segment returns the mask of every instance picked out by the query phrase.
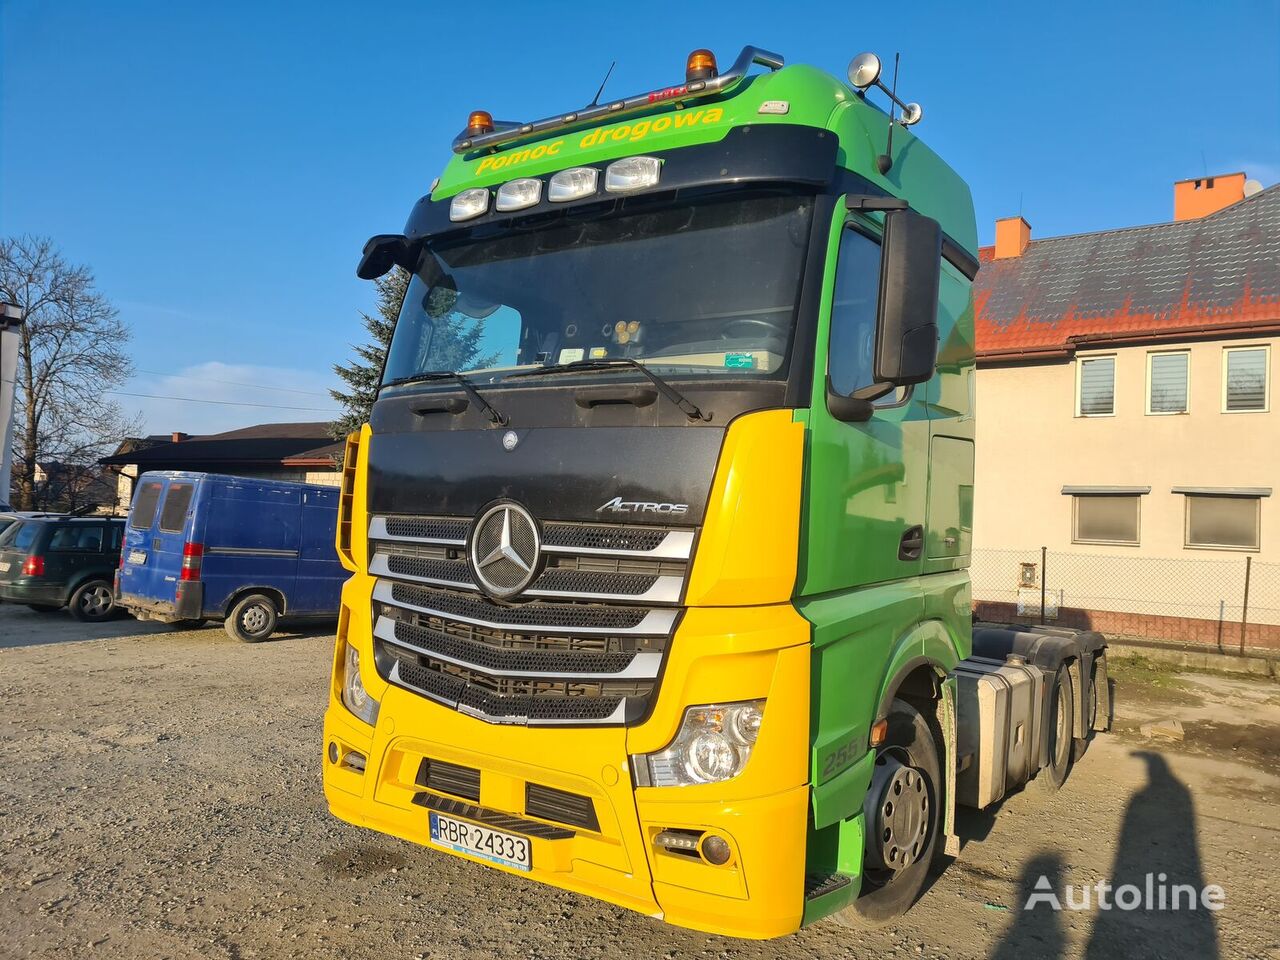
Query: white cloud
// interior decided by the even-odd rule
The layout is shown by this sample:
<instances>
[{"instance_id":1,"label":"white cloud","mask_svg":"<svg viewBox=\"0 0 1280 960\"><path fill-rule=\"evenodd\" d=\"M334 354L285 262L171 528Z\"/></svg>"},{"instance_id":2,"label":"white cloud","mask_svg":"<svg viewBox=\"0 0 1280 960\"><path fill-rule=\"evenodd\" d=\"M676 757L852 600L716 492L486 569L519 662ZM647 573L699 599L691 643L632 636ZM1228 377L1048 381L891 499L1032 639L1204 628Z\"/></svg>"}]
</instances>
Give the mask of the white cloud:
<instances>
[{"instance_id":1,"label":"white cloud","mask_svg":"<svg viewBox=\"0 0 1280 960\"><path fill-rule=\"evenodd\" d=\"M143 433L160 434L178 431L193 434L211 434L268 422L324 421L334 419L340 411L325 390L335 382L332 374L285 367L207 362L168 373L141 368L131 380L110 395L127 413L138 412L143 417Z\"/></svg>"}]
</instances>

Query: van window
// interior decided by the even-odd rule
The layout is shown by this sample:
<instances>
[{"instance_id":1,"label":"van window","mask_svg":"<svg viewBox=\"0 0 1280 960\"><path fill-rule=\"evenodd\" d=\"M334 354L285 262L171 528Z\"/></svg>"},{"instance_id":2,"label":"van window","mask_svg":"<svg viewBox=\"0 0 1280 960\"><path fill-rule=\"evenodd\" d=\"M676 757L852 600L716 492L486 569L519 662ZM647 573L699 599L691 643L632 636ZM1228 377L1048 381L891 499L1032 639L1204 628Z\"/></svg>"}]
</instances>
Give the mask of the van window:
<instances>
[{"instance_id":1,"label":"van window","mask_svg":"<svg viewBox=\"0 0 1280 960\"><path fill-rule=\"evenodd\" d=\"M159 529L166 532L180 532L184 529L186 516L194 491L194 484L188 483L174 483L169 487L160 516Z\"/></svg>"},{"instance_id":2,"label":"van window","mask_svg":"<svg viewBox=\"0 0 1280 960\"><path fill-rule=\"evenodd\" d=\"M149 530L154 520L159 499L162 483L154 481L143 484L135 496L129 524L136 529Z\"/></svg>"}]
</instances>

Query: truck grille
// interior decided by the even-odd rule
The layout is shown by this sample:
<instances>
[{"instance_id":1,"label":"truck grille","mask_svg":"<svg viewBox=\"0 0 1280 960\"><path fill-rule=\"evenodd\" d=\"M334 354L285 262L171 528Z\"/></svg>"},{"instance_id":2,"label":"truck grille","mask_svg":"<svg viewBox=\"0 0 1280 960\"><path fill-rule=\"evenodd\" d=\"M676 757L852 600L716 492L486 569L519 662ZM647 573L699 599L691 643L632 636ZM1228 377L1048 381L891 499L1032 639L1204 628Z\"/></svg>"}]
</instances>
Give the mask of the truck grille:
<instances>
[{"instance_id":1,"label":"truck grille","mask_svg":"<svg viewBox=\"0 0 1280 960\"><path fill-rule=\"evenodd\" d=\"M641 719L655 691L666 646L678 620L695 534L691 529L556 522L542 523L542 569L514 602L493 602L476 584L465 556L471 521L464 517L374 517L370 524L370 572L376 579L373 597L374 641L378 671L390 682L463 712L496 723L539 724L627 724ZM560 821L586 826L584 814ZM535 800L554 807L553 798L539 795Z\"/></svg>"}]
</instances>

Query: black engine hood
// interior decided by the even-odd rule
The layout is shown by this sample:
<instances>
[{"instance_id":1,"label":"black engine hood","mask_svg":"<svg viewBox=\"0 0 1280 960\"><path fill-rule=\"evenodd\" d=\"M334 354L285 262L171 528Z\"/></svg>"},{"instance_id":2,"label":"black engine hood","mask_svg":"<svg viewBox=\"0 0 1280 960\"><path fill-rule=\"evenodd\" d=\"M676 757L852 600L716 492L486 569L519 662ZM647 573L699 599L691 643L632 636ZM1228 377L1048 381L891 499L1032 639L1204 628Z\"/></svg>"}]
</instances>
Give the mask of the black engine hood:
<instances>
[{"instance_id":1,"label":"black engine hood","mask_svg":"<svg viewBox=\"0 0 1280 960\"><path fill-rule=\"evenodd\" d=\"M676 407L662 399L639 408L628 403L584 404L581 397L593 388L485 389L485 398L511 418L508 427L495 427L471 404L458 414L442 408L444 399L467 400L466 393L437 389L385 397L374 406L368 455L368 509L371 514L473 516L495 499L515 499L541 520L600 521L663 525L696 525L702 523L726 427L732 418L749 410L781 406L784 384L769 382L680 387L692 401L714 414L711 422L690 423ZM600 509L619 497L625 504L682 504L686 510Z\"/></svg>"}]
</instances>

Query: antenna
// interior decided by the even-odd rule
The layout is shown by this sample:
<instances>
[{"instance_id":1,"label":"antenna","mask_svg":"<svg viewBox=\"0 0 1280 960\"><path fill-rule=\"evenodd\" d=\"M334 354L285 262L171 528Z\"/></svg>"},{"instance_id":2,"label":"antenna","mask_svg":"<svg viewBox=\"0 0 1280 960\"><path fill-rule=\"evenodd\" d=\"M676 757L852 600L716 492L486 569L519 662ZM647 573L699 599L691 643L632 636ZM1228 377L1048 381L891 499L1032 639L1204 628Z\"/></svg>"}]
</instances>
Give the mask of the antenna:
<instances>
[{"instance_id":1,"label":"antenna","mask_svg":"<svg viewBox=\"0 0 1280 960\"><path fill-rule=\"evenodd\" d=\"M889 95L891 100L889 125L887 135L885 153L877 157L877 168L883 176L892 168L892 143L898 99L896 95L896 86L899 68L900 52L895 52L895 58L892 85Z\"/></svg>"},{"instance_id":2,"label":"antenna","mask_svg":"<svg viewBox=\"0 0 1280 960\"><path fill-rule=\"evenodd\" d=\"M886 87L880 79L881 61L874 53L861 53L850 62L848 73L850 82L860 96L865 97L866 90L873 85L888 95L891 101L890 122L886 145L886 153L877 157L877 168L883 176L892 167L892 156L891 152L893 127L894 123L901 123L905 128L921 121L923 111L918 103L905 103L895 94L900 54L895 54L893 89ZM900 117L895 116L895 108L901 108L902 113Z\"/></svg>"},{"instance_id":3,"label":"antenna","mask_svg":"<svg viewBox=\"0 0 1280 960\"><path fill-rule=\"evenodd\" d=\"M613 70L617 64L615 59L611 64L594 98L588 106L590 107L597 106L601 95Z\"/></svg>"}]
</instances>

